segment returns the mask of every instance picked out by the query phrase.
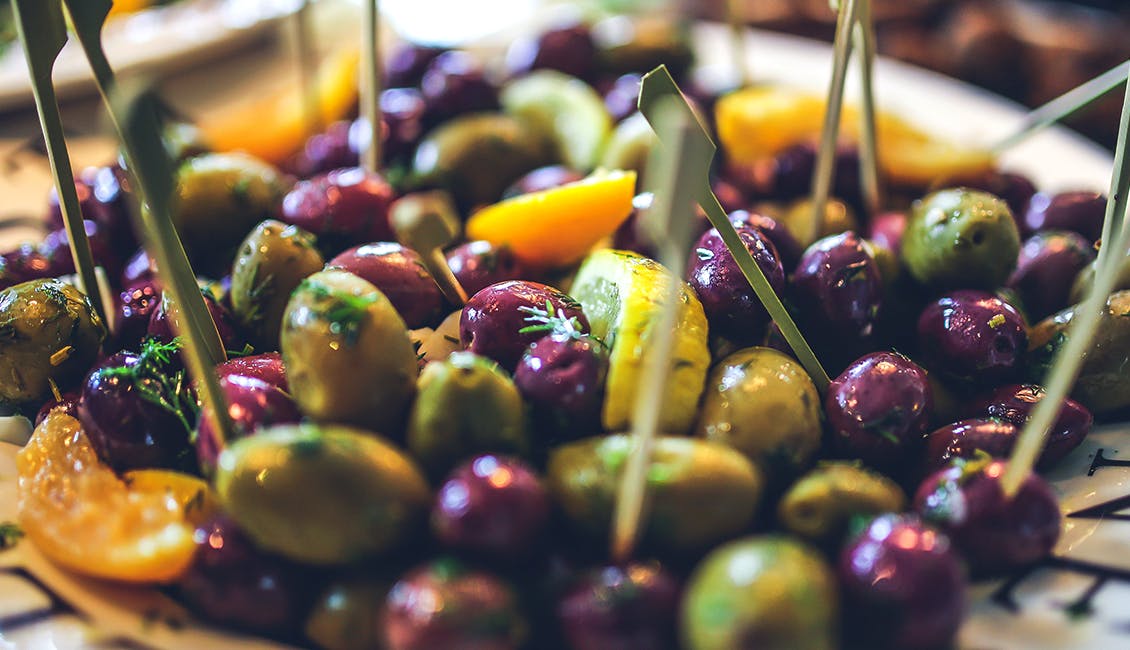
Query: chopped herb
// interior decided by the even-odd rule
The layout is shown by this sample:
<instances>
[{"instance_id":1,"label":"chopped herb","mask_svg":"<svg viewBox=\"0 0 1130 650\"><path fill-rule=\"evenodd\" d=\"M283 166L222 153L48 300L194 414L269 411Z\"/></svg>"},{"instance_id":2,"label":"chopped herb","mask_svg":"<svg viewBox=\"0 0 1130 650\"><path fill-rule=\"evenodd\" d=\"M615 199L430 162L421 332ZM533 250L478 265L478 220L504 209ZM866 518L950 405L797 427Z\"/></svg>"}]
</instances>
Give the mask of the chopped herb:
<instances>
[{"instance_id":1,"label":"chopped herb","mask_svg":"<svg viewBox=\"0 0 1130 650\"><path fill-rule=\"evenodd\" d=\"M73 346L68 345L61 348L51 355L49 359L50 365L54 367L62 365L71 355L74 350Z\"/></svg>"},{"instance_id":2,"label":"chopped herb","mask_svg":"<svg viewBox=\"0 0 1130 650\"><path fill-rule=\"evenodd\" d=\"M456 345L460 344L460 339L450 335L444 333L443 338L449 342Z\"/></svg>"},{"instance_id":3,"label":"chopped herb","mask_svg":"<svg viewBox=\"0 0 1130 650\"><path fill-rule=\"evenodd\" d=\"M346 343L351 345L355 343L370 306L376 304L380 299L380 293L359 296L332 289L321 282L306 280L302 287L320 301L325 303L318 315L329 322L331 332L342 336Z\"/></svg>"},{"instance_id":4,"label":"chopped herb","mask_svg":"<svg viewBox=\"0 0 1130 650\"><path fill-rule=\"evenodd\" d=\"M1006 317L1002 314L996 314L989 320L988 324L992 329L996 329L1002 326L1006 323Z\"/></svg>"}]
</instances>

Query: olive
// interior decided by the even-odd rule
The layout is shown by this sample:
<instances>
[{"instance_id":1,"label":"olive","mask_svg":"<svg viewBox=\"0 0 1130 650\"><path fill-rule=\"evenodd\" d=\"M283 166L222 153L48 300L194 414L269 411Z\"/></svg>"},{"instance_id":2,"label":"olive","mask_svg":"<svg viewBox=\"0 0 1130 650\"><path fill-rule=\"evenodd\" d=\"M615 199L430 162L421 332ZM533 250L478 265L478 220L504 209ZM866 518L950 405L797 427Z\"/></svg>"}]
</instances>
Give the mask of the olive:
<instances>
[{"instance_id":1,"label":"olive","mask_svg":"<svg viewBox=\"0 0 1130 650\"><path fill-rule=\"evenodd\" d=\"M505 189L524 174L553 161L553 145L533 128L511 116L491 113L459 116L428 133L417 149L413 162L413 173L423 186L439 186L451 191L459 205L464 209L498 200Z\"/></svg>"},{"instance_id":2,"label":"olive","mask_svg":"<svg viewBox=\"0 0 1130 650\"><path fill-rule=\"evenodd\" d=\"M1028 346L1027 332L1023 318L1013 306L989 293L973 290L962 290L949 293L928 305L920 315L917 326L919 349L928 368L967 383L990 384L1006 379L1012 375Z\"/></svg>"},{"instance_id":3,"label":"olive","mask_svg":"<svg viewBox=\"0 0 1130 650\"><path fill-rule=\"evenodd\" d=\"M522 399L510 378L492 361L469 352L455 352L442 361L427 364L419 379L419 393L409 415L406 446L430 473L442 475L459 461L475 453L494 452L526 454L530 446L525 424Z\"/></svg>"},{"instance_id":4,"label":"olive","mask_svg":"<svg viewBox=\"0 0 1130 650\"><path fill-rule=\"evenodd\" d=\"M427 482L413 461L385 439L366 431L342 426L288 425L272 426L231 443L219 456L214 483L221 504L259 548L310 564L341 564L384 552L414 535L423 521L430 498Z\"/></svg>"},{"instance_id":5,"label":"olive","mask_svg":"<svg viewBox=\"0 0 1130 650\"><path fill-rule=\"evenodd\" d=\"M736 540L714 550L701 561L689 579L681 608L681 634L683 645L688 650L729 650L736 648L829 650L837 646L838 599L834 574L817 552L804 544L782 536L762 536Z\"/></svg>"},{"instance_id":6,"label":"olive","mask_svg":"<svg viewBox=\"0 0 1130 650\"><path fill-rule=\"evenodd\" d=\"M537 69L553 69L584 80L592 76L596 63L596 47L589 29L586 25L573 21L566 21L542 32L535 37L521 38L510 44L505 56L505 63L508 74L512 77L523 75Z\"/></svg>"},{"instance_id":7,"label":"olive","mask_svg":"<svg viewBox=\"0 0 1130 650\"><path fill-rule=\"evenodd\" d=\"M349 249L335 257L328 263L327 267L347 271L371 283L384 293L410 329L435 325L443 311L444 299L435 281L417 252L394 242L380 242L367 244Z\"/></svg>"},{"instance_id":8,"label":"olive","mask_svg":"<svg viewBox=\"0 0 1130 650\"><path fill-rule=\"evenodd\" d=\"M409 157L425 133L427 114L427 103L422 93L412 88L391 88L383 91L380 97L380 104L382 119L382 135L384 142L382 157L386 160L401 161ZM354 122L351 131L352 140L356 140L356 151L363 151L368 147L372 132L367 121L362 118Z\"/></svg>"},{"instance_id":9,"label":"olive","mask_svg":"<svg viewBox=\"0 0 1130 650\"><path fill-rule=\"evenodd\" d=\"M33 421L34 427L38 427L47 417L51 412L57 409L61 409L64 414L76 419L78 418L78 407L81 396L81 391L70 391L60 395L59 398L52 397L41 406Z\"/></svg>"},{"instance_id":10,"label":"olive","mask_svg":"<svg viewBox=\"0 0 1130 650\"><path fill-rule=\"evenodd\" d=\"M851 525L857 517L878 515L887 512L898 512L904 509L907 499L902 489L893 481L854 462L832 461L823 463L796 481L787 491L777 506L777 517L785 530L812 543L825 547L836 548L841 544Z\"/></svg>"},{"instance_id":11,"label":"olive","mask_svg":"<svg viewBox=\"0 0 1130 650\"><path fill-rule=\"evenodd\" d=\"M536 341L526 350L514 373L514 384L523 397L538 431L558 441L590 435L600 431L605 380L608 369L608 352L600 343L588 336L549 335Z\"/></svg>"},{"instance_id":12,"label":"olive","mask_svg":"<svg viewBox=\"0 0 1130 650\"><path fill-rule=\"evenodd\" d=\"M747 170L731 169L756 195L770 199L790 201L810 194L816 163L816 146L811 143L800 143L785 148L770 159ZM843 198L857 198L859 193L859 160L857 147L841 145L836 147L833 177L832 195Z\"/></svg>"},{"instance_id":13,"label":"olive","mask_svg":"<svg viewBox=\"0 0 1130 650\"><path fill-rule=\"evenodd\" d=\"M317 236L319 245L324 250L336 252L357 244L372 241L392 241L394 236L389 220L389 212L395 192L384 178L358 167L351 167L332 171L298 183L282 199L280 219L284 222L295 225Z\"/></svg>"},{"instance_id":14,"label":"olive","mask_svg":"<svg viewBox=\"0 0 1130 650\"><path fill-rule=\"evenodd\" d=\"M838 339L845 337L864 339L872 334L882 303L883 287L878 265L860 238L851 231L821 239L807 248L793 275L793 290L798 306L807 321L834 335Z\"/></svg>"},{"instance_id":15,"label":"olive","mask_svg":"<svg viewBox=\"0 0 1130 650\"><path fill-rule=\"evenodd\" d=\"M300 178L307 178L341 168L358 166L359 162L358 149L354 147L350 137L353 123L345 119L331 123L323 132L314 134L308 138L302 151L288 163L287 168Z\"/></svg>"},{"instance_id":16,"label":"olive","mask_svg":"<svg viewBox=\"0 0 1130 650\"><path fill-rule=\"evenodd\" d=\"M563 165L549 165L531 171L524 175L507 188L503 194L504 199L530 193L538 192L582 180L585 176L577 171Z\"/></svg>"},{"instance_id":17,"label":"olive","mask_svg":"<svg viewBox=\"0 0 1130 650\"><path fill-rule=\"evenodd\" d=\"M1067 304L1072 305L1082 302L1093 286L1096 262L1092 262L1079 272L1072 285ZM1116 282L1112 291L1118 291L1130 288L1130 254L1121 260L1117 273Z\"/></svg>"},{"instance_id":18,"label":"olive","mask_svg":"<svg viewBox=\"0 0 1130 650\"><path fill-rule=\"evenodd\" d=\"M431 528L436 538L447 547L511 561L517 557L527 556L536 549L549 518L550 502L546 491L534 470L518 459L488 454L473 458L457 466L439 487L431 514Z\"/></svg>"},{"instance_id":19,"label":"olive","mask_svg":"<svg viewBox=\"0 0 1130 650\"><path fill-rule=\"evenodd\" d=\"M556 616L569 650L669 650L676 647L676 627L680 589L677 580L657 562L633 562L626 565L610 565L586 571L569 587L556 604Z\"/></svg>"},{"instance_id":20,"label":"olive","mask_svg":"<svg viewBox=\"0 0 1130 650\"><path fill-rule=\"evenodd\" d=\"M889 470L907 456L907 451L916 447L929 426L933 408L932 392L925 371L906 357L895 352L876 352L864 356L853 363L829 385L825 400L825 411L831 433L832 448L838 453L850 458L858 458L867 464Z\"/></svg>"},{"instance_id":21,"label":"olive","mask_svg":"<svg viewBox=\"0 0 1130 650\"><path fill-rule=\"evenodd\" d=\"M947 534L969 563L974 576L1000 575L1043 559L1052 551L1059 537L1062 517L1057 499L1051 486L1037 474L1031 472L1011 498L1005 495L1000 481L1007 465L1001 460L979 459L971 462L956 463L927 477L919 487L914 498L914 507L924 520L938 527Z\"/></svg>"},{"instance_id":22,"label":"olive","mask_svg":"<svg viewBox=\"0 0 1130 650\"><path fill-rule=\"evenodd\" d=\"M296 621L300 621L307 605L307 592L313 582L307 570L283 558L260 550L230 518L220 515L197 527L193 536L196 548L191 565L177 583L179 594L190 607L209 621L256 633L278 636L295 631Z\"/></svg>"},{"instance_id":23,"label":"olive","mask_svg":"<svg viewBox=\"0 0 1130 650\"><path fill-rule=\"evenodd\" d=\"M1029 205L1037 191L1032 181L1022 174L994 169L987 169L982 172L957 178L943 179L945 183L934 187L940 189L946 187L964 187L985 192L1000 198L1007 203L1022 236L1031 235L1031 230L1025 225L1025 218Z\"/></svg>"},{"instance_id":24,"label":"olive","mask_svg":"<svg viewBox=\"0 0 1130 650\"><path fill-rule=\"evenodd\" d=\"M733 353L718 363L710 374L694 435L732 446L755 462L777 482L788 479L807 465L819 449L821 440L821 417L820 398L812 381L797 361L778 351L763 347L752 347Z\"/></svg>"},{"instance_id":25,"label":"olive","mask_svg":"<svg viewBox=\"0 0 1130 650\"><path fill-rule=\"evenodd\" d=\"M952 646L967 609L965 573L959 557L945 535L926 525L916 516L889 514L874 519L839 555L838 574L841 588L846 637L859 644L853 647L929 650Z\"/></svg>"},{"instance_id":26,"label":"olive","mask_svg":"<svg viewBox=\"0 0 1130 650\"><path fill-rule=\"evenodd\" d=\"M527 347L555 328L545 320L556 320L573 331L583 333L589 331L589 324L578 302L556 288L530 281L508 281L488 286L473 295L464 307L460 322L460 341L467 350L495 360L507 371L513 371Z\"/></svg>"},{"instance_id":27,"label":"olive","mask_svg":"<svg viewBox=\"0 0 1130 650\"><path fill-rule=\"evenodd\" d=\"M770 217L754 212L749 212L745 210L732 210L728 215L732 223L751 227L761 232L773 245L784 269L794 269L799 262L804 251L794 236L781 223Z\"/></svg>"},{"instance_id":28,"label":"olive","mask_svg":"<svg viewBox=\"0 0 1130 650\"><path fill-rule=\"evenodd\" d=\"M231 298L232 312L239 323L260 347L269 350L277 349L282 319L291 294L304 278L321 270L324 264L323 258L314 246L314 236L298 227L272 219L261 222L245 239L233 264Z\"/></svg>"},{"instance_id":29,"label":"olive","mask_svg":"<svg viewBox=\"0 0 1130 650\"><path fill-rule=\"evenodd\" d=\"M42 253L39 246L29 243L24 243L13 250L0 255L0 289L4 289L33 280L52 278L56 264Z\"/></svg>"},{"instance_id":30,"label":"olive","mask_svg":"<svg viewBox=\"0 0 1130 650\"><path fill-rule=\"evenodd\" d=\"M644 116L637 111L617 123L604 145L599 166L606 169L634 170L642 174L645 169L652 146L659 140Z\"/></svg>"},{"instance_id":31,"label":"olive","mask_svg":"<svg viewBox=\"0 0 1130 650\"><path fill-rule=\"evenodd\" d=\"M947 467L955 459L974 459L985 453L994 458L1008 459L1019 434L1018 424L1007 420L993 417L976 417L958 421L944 426L930 433L926 440L926 469L931 472Z\"/></svg>"},{"instance_id":32,"label":"olive","mask_svg":"<svg viewBox=\"0 0 1130 650\"><path fill-rule=\"evenodd\" d=\"M836 235L848 231L857 231L859 227L856 217L848 206L841 201L831 200L827 202L821 223L818 227L813 227L815 212L810 199L802 199L789 204L782 212L775 214L766 210L769 216L782 224L802 246L809 247L819 239Z\"/></svg>"},{"instance_id":33,"label":"olive","mask_svg":"<svg viewBox=\"0 0 1130 650\"><path fill-rule=\"evenodd\" d=\"M221 378L234 375L254 378L276 387L285 392L289 390L285 366L280 354L276 352L269 352L260 354L233 358L216 366L217 375Z\"/></svg>"},{"instance_id":34,"label":"olive","mask_svg":"<svg viewBox=\"0 0 1130 650\"><path fill-rule=\"evenodd\" d=\"M486 77L483 66L468 52L456 50L442 52L430 62L421 79L420 86L430 118L434 123L454 116L479 111L491 110L498 108L498 90Z\"/></svg>"},{"instance_id":35,"label":"olive","mask_svg":"<svg viewBox=\"0 0 1130 650\"><path fill-rule=\"evenodd\" d=\"M1037 466L1044 469L1052 467L1079 445L1089 432L1093 423L1093 416L1081 403L1067 397L1063 402L1058 416L1050 430ZM1036 404L1043 399L1045 392L1043 387L1033 384L1011 384L997 387L990 393L974 402L972 412L1007 421L1019 427L1026 424Z\"/></svg>"},{"instance_id":36,"label":"olive","mask_svg":"<svg viewBox=\"0 0 1130 650\"><path fill-rule=\"evenodd\" d=\"M637 72L630 72L616 78L603 93L605 106L614 123L619 123L637 111L638 107L638 99L642 76Z\"/></svg>"},{"instance_id":37,"label":"olive","mask_svg":"<svg viewBox=\"0 0 1130 650\"><path fill-rule=\"evenodd\" d=\"M384 72L385 76L385 85L389 88L404 88L418 85L429 65L441 54L447 50L443 48L408 42L403 42L398 45L386 59Z\"/></svg>"},{"instance_id":38,"label":"olive","mask_svg":"<svg viewBox=\"0 0 1130 650\"><path fill-rule=\"evenodd\" d=\"M223 444L212 423L209 406L203 407L195 437L195 446L198 462L206 475L212 474L218 456L224 443L229 444L236 439L251 435L260 429L270 425L296 423L302 418L293 399L279 388L259 379L240 375L229 375L220 379L219 384L232 426L229 436Z\"/></svg>"},{"instance_id":39,"label":"olive","mask_svg":"<svg viewBox=\"0 0 1130 650\"><path fill-rule=\"evenodd\" d=\"M450 558L443 558L409 571L394 584L387 595L382 618L384 623L383 646L389 650L432 650L440 648L455 650L516 650L521 647L528 631L527 624L520 610L517 595L509 585L489 573L474 570Z\"/></svg>"},{"instance_id":40,"label":"olive","mask_svg":"<svg viewBox=\"0 0 1130 650\"><path fill-rule=\"evenodd\" d=\"M698 439L660 435L655 441L646 482L651 505L640 525L640 538L644 544L665 551L701 550L741 533L752 523L759 503L764 482L760 471L743 456L727 446ZM634 446L628 435L611 435L581 440L563 445L550 452L547 468L547 482L557 504L577 528L602 540L609 539L615 502L625 464Z\"/></svg>"},{"instance_id":41,"label":"olive","mask_svg":"<svg viewBox=\"0 0 1130 650\"><path fill-rule=\"evenodd\" d=\"M307 277L292 294L286 309L280 343L290 387L303 413L317 421L344 423L390 433L398 431L414 394L417 370L415 353L403 321L386 297L370 283L352 274L339 270L326 270Z\"/></svg>"},{"instance_id":42,"label":"olive","mask_svg":"<svg viewBox=\"0 0 1130 650\"><path fill-rule=\"evenodd\" d=\"M304 631L307 637L323 650L371 650L382 647L382 629L380 614L391 585L382 580L359 576L349 576L332 582L316 600L306 620Z\"/></svg>"},{"instance_id":43,"label":"olive","mask_svg":"<svg viewBox=\"0 0 1130 650\"><path fill-rule=\"evenodd\" d=\"M1004 283L1015 267L1020 246L1019 233L1007 204L996 196L963 188L936 191L913 204L901 248L901 258L911 276L920 283L941 289L966 288L994 289Z\"/></svg>"},{"instance_id":44,"label":"olive","mask_svg":"<svg viewBox=\"0 0 1130 650\"><path fill-rule=\"evenodd\" d=\"M741 189L726 179L722 178L713 178L711 181L711 188L723 209L728 213L732 213L736 211L743 210L749 207L750 202Z\"/></svg>"},{"instance_id":45,"label":"olive","mask_svg":"<svg viewBox=\"0 0 1130 650\"><path fill-rule=\"evenodd\" d=\"M490 285L529 276L529 273L506 246L497 246L485 240L477 240L462 244L448 251L446 255L448 265L458 281L468 295L472 296Z\"/></svg>"},{"instance_id":46,"label":"olive","mask_svg":"<svg viewBox=\"0 0 1130 650\"><path fill-rule=\"evenodd\" d=\"M118 277L122 270L126 257L121 254L121 239L114 240L97 221L84 220L84 227L95 264L104 268L109 277ZM45 272L51 278L76 272L67 232L64 228L59 228L47 234L39 247L40 252L51 264Z\"/></svg>"},{"instance_id":47,"label":"olive","mask_svg":"<svg viewBox=\"0 0 1130 650\"><path fill-rule=\"evenodd\" d=\"M134 284L119 294L116 311L114 339L118 347L125 349L135 349L140 346L143 338L147 333L152 314L160 306L163 295L161 290L153 280Z\"/></svg>"},{"instance_id":48,"label":"olive","mask_svg":"<svg viewBox=\"0 0 1130 650\"><path fill-rule=\"evenodd\" d=\"M226 350L239 350L243 347L236 330L233 317L225 306L214 298L209 291L202 291L205 305ZM147 330L147 336L164 343L171 343L181 332L174 321L167 306L167 302L170 296L162 292L161 299L150 314L150 319Z\"/></svg>"},{"instance_id":49,"label":"olive","mask_svg":"<svg viewBox=\"0 0 1130 650\"><path fill-rule=\"evenodd\" d=\"M0 291L0 379L0 404L17 404L42 401L51 395L51 382L63 388L70 387L83 376L97 356L106 331L102 321L94 311L87 297L70 285L55 279L40 279L19 284Z\"/></svg>"},{"instance_id":50,"label":"olive","mask_svg":"<svg viewBox=\"0 0 1130 650\"><path fill-rule=\"evenodd\" d=\"M201 274L224 268L230 263L240 242L257 223L275 214L286 190L282 176L273 166L242 153L213 153L191 158L182 164L176 173L177 193L172 216L178 232L191 259L201 267L197 269Z\"/></svg>"},{"instance_id":51,"label":"olive","mask_svg":"<svg viewBox=\"0 0 1130 650\"><path fill-rule=\"evenodd\" d=\"M897 211L887 211L874 216L869 223L868 237L869 241L892 252L896 255L900 254L903 237L907 228L908 220L906 213Z\"/></svg>"},{"instance_id":52,"label":"olive","mask_svg":"<svg viewBox=\"0 0 1130 650\"><path fill-rule=\"evenodd\" d=\"M1036 321L1068 306L1074 280L1095 258L1094 248L1082 235L1069 231L1041 231L1024 242L1020 252L1016 269L1008 279L1006 286L1017 292L1030 318Z\"/></svg>"},{"instance_id":53,"label":"olive","mask_svg":"<svg viewBox=\"0 0 1130 650\"><path fill-rule=\"evenodd\" d=\"M1049 230L1067 230L1076 232L1094 242L1101 237L1107 204L1106 196L1098 193L1087 191L1070 191L1056 194L1038 193L1033 196L1024 217L1025 225L1030 232Z\"/></svg>"},{"instance_id":54,"label":"olive","mask_svg":"<svg viewBox=\"0 0 1130 650\"><path fill-rule=\"evenodd\" d=\"M127 192L121 182L116 169L112 167L93 167L83 169L75 181L76 193L78 197L80 211L84 219L95 222L98 231L104 234L114 251L118 253L127 252L136 242L129 219ZM54 230L62 230L65 226L62 211L59 205L57 192L53 186L49 193L47 222Z\"/></svg>"},{"instance_id":55,"label":"olive","mask_svg":"<svg viewBox=\"0 0 1130 650\"><path fill-rule=\"evenodd\" d=\"M687 263L686 279L702 303L711 332L722 335L740 345L748 345L761 339L769 319L768 313L755 293L716 229L711 228L698 239ZM766 277L775 292L780 293L784 288L785 274L775 246L759 230L741 225L735 227L742 242Z\"/></svg>"},{"instance_id":56,"label":"olive","mask_svg":"<svg viewBox=\"0 0 1130 650\"><path fill-rule=\"evenodd\" d=\"M597 71L606 75L618 75L652 69L660 65L666 65L675 79L680 79L693 61L689 32L681 22L663 12L654 12L649 15L633 17L622 15L605 18L592 26L592 37L597 46Z\"/></svg>"}]
</instances>

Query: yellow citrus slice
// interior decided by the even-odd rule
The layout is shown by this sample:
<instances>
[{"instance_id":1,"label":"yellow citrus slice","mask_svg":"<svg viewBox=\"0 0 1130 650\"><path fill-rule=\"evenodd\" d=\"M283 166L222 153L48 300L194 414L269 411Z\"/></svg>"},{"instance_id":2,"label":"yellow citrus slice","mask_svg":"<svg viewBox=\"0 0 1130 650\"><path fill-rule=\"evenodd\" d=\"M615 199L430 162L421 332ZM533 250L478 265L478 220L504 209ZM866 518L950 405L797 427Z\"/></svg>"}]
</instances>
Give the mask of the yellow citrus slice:
<instances>
[{"instance_id":1,"label":"yellow citrus slice","mask_svg":"<svg viewBox=\"0 0 1130 650\"><path fill-rule=\"evenodd\" d=\"M164 493L176 500L189 523L196 525L204 523L216 513L218 507L214 493L209 484L201 478L175 471L159 469L141 469L127 472L121 477L131 490L141 492L156 494Z\"/></svg>"},{"instance_id":2,"label":"yellow citrus slice","mask_svg":"<svg viewBox=\"0 0 1130 650\"><path fill-rule=\"evenodd\" d=\"M93 577L129 582L169 582L178 578L189 565L194 554L193 527L186 519L183 506L164 482L155 487L143 478L140 484L128 485L98 459L77 420L56 410L36 429L28 443L17 455L19 520L27 536L48 559L74 572Z\"/></svg>"},{"instance_id":3,"label":"yellow citrus slice","mask_svg":"<svg viewBox=\"0 0 1130 650\"><path fill-rule=\"evenodd\" d=\"M583 180L557 187L518 196L489 206L473 214L466 226L467 236L473 240L486 240L496 245L507 245L519 260L536 267L549 268L568 266L582 259L597 242L614 232L631 213L637 174L633 171L596 172Z\"/></svg>"}]
</instances>

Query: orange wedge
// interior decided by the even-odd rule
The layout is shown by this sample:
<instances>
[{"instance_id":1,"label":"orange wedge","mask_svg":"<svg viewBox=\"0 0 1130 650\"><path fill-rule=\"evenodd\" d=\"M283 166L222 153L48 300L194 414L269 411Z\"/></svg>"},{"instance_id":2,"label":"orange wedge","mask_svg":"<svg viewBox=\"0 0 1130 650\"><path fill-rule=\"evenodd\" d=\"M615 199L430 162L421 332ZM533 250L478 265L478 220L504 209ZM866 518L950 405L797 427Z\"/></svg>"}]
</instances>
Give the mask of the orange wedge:
<instances>
[{"instance_id":1,"label":"orange wedge","mask_svg":"<svg viewBox=\"0 0 1130 650\"><path fill-rule=\"evenodd\" d=\"M163 492L178 503L187 521L194 525L202 524L217 512L218 507L214 493L208 483L201 478L175 471L160 469L138 469L126 473L121 477L131 490L141 492L158 494Z\"/></svg>"}]
</instances>

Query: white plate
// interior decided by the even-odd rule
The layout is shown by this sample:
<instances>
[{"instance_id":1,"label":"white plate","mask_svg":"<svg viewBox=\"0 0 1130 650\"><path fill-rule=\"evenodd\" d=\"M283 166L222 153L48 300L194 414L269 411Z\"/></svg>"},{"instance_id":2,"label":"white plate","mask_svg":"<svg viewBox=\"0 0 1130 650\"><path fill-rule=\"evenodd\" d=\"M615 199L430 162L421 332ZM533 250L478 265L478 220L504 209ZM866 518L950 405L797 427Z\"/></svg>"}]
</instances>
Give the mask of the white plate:
<instances>
[{"instance_id":1,"label":"white plate","mask_svg":"<svg viewBox=\"0 0 1130 650\"><path fill-rule=\"evenodd\" d=\"M1098 429L1050 475L1066 515L1099 507L1105 516L1067 516L1063 537L1053 559L1007 583L982 584L974 587L972 612L960 635L960 647L965 650L1104 649L1130 648L1130 516L1118 516L1119 511L1130 508L1130 426ZM266 642L229 635L195 622L156 592L120 588L68 576L43 560L30 543L24 542L12 550L0 552L0 648L85 648L91 638L116 640L104 646L178 648L222 647L236 649L279 647ZM988 142L1012 130L1023 115L1015 106L989 94L935 74L884 60L878 70L878 95L883 106L893 108L934 131L971 142ZM1112 163L1109 153L1064 129L1053 129L1037 135L1005 156L1003 166L1029 174L1041 189L1085 188L1106 191ZM821 90L827 81L829 63L827 46L793 38L759 32L750 35L749 52L760 78ZM696 37L707 72L723 68L728 60L728 39L722 27L703 25ZM0 442L0 521L14 519L14 470L11 459L17 448ZM0 164L0 193L32 194L28 201L40 202L49 182L44 171L34 182L26 169L16 184ZM23 625L3 627L21 612L27 615ZM154 606L166 613L154 620Z\"/></svg>"}]
</instances>

